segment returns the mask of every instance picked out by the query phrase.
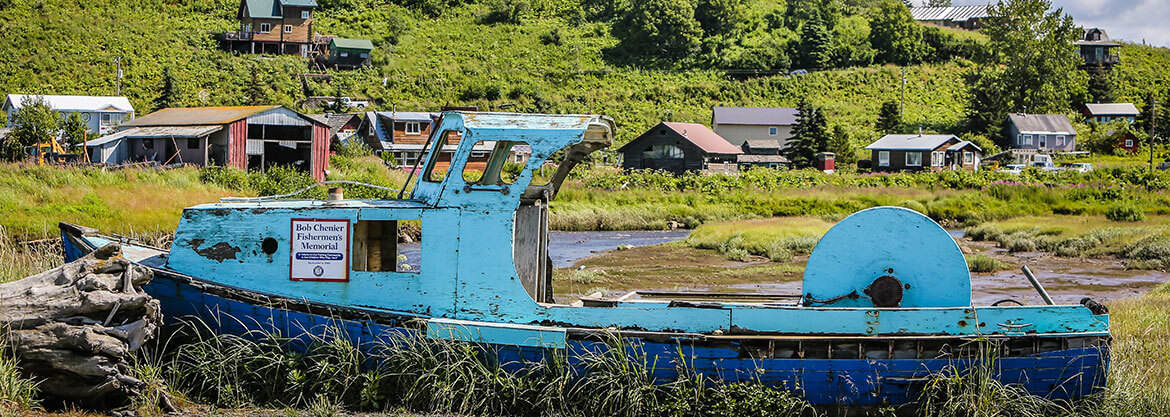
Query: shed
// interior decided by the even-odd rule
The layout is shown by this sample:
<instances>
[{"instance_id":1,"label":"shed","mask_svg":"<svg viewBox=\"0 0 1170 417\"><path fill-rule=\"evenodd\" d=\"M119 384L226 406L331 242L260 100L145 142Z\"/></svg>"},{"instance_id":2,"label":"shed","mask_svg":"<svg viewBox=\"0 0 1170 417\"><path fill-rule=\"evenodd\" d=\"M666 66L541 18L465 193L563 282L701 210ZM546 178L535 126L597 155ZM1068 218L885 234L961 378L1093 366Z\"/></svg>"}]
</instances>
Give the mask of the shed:
<instances>
[{"instance_id":1,"label":"shed","mask_svg":"<svg viewBox=\"0 0 1170 417\"><path fill-rule=\"evenodd\" d=\"M977 171L983 151L971 142L961 140L953 135L940 134L926 135L922 134L912 135L900 134L902 135L886 135L865 148L872 151L872 170L877 171L939 171L944 169Z\"/></svg>"},{"instance_id":2,"label":"shed","mask_svg":"<svg viewBox=\"0 0 1170 417\"><path fill-rule=\"evenodd\" d=\"M140 160L156 161L162 164L181 163L189 163L199 165L207 165L206 147L202 146L212 134L222 130L222 126L216 125L199 126L133 127L84 143L91 162L111 165Z\"/></svg>"},{"instance_id":3,"label":"shed","mask_svg":"<svg viewBox=\"0 0 1170 417\"><path fill-rule=\"evenodd\" d=\"M325 123L282 106L267 106L206 107L194 108L166 108L124 124L122 129L143 128L182 127L192 128L219 127L205 136L192 138L183 146L175 146L160 139L131 140L130 155L133 160L154 160L161 162L181 156L184 162L206 165L230 166L235 168L262 171L274 165L287 165L310 173L316 180L323 180L327 171L330 145L328 136L329 128ZM147 146L163 146L162 153L151 153ZM143 133L130 133L127 138L131 139Z\"/></svg>"},{"instance_id":4,"label":"shed","mask_svg":"<svg viewBox=\"0 0 1170 417\"><path fill-rule=\"evenodd\" d=\"M769 140L764 140L752 139L744 142L743 146L741 148L745 154L756 155L780 155L782 150L781 146L777 141Z\"/></svg>"},{"instance_id":5,"label":"shed","mask_svg":"<svg viewBox=\"0 0 1170 417\"><path fill-rule=\"evenodd\" d=\"M362 39L332 38L329 47L329 62L334 65L340 67L348 67L350 68L363 66L369 63L371 51L375 48L370 40Z\"/></svg>"},{"instance_id":6,"label":"shed","mask_svg":"<svg viewBox=\"0 0 1170 417\"><path fill-rule=\"evenodd\" d=\"M773 154L740 154L736 158L738 169L742 171L752 167L762 167L775 169L784 168L790 166L791 161L781 155Z\"/></svg>"},{"instance_id":7,"label":"shed","mask_svg":"<svg viewBox=\"0 0 1170 417\"><path fill-rule=\"evenodd\" d=\"M677 173L696 171L716 173L730 173L737 172L737 157L743 153L740 147L732 144L706 126L696 123L661 122L617 150L623 154L623 169L654 169Z\"/></svg>"}]
</instances>

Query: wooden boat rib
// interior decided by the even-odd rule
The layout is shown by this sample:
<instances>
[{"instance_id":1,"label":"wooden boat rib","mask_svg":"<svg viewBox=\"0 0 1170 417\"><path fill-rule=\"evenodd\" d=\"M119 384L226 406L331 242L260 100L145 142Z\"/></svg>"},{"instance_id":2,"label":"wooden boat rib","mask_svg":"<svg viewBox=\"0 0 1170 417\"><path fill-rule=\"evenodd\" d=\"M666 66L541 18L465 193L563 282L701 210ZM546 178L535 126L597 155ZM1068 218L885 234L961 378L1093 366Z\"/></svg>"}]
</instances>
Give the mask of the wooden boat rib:
<instances>
[{"instance_id":1,"label":"wooden boat rib","mask_svg":"<svg viewBox=\"0 0 1170 417\"><path fill-rule=\"evenodd\" d=\"M613 121L603 116L445 112L435 132L410 198L398 200L240 200L195 206L184 210L172 248L165 250L105 236L84 227L62 224L67 260L109 243L122 243L125 256L156 271L156 277L146 290L161 301L167 318L200 317L223 332L244 333L258 327L293 335L333 324L358 341L372 341L390 334L407 333L490 345L503 363L521 359L538 360L546 350L594 348L614 334L639 345L655 366L653 377L667 383L677 376L676 362L683 359L696 372L717 379L762 381L798 392L814 405L897 405L913 400L924 379L949 367L962 370L980 362L971 340L996 340L995 375L1002 382L1021 385L1035 394L1051 398L1081 398L1104 387L1109 341L1108 315L1080 305L1010 306L971 306L970 272L954 240L933 221L911 210L886 207L861 211L833 226L811 253L798 302L777 304L775 296L753 303L749 297L674 300L668 293L657 299L614 298L569 304L552 303L551 261L548 256L548 206L571 169L588 154L612 143ZM397 230L405 222L420 223L423 237L417 268L400 261ZM515 179L503 174L512 146L528 146L532 153ZM563 159L544 185L534 182L554 155ZM480 175L459 175L474 165ZM484 145L494 150L477 160Z\"/></svg>"}]
</instances>

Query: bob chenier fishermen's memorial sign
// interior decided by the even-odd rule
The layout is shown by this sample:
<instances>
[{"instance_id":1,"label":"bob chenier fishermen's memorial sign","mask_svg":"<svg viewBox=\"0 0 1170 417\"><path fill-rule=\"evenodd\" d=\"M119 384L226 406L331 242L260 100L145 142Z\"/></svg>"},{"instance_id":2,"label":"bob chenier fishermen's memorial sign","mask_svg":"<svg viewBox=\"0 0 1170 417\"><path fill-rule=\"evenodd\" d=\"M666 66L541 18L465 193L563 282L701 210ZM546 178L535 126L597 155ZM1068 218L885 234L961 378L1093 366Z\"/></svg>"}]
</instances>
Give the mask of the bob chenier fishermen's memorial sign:
<instances>
[{"instance_id":1,"label":"bob chenier fishermen's memorial sign","mask_svg":"<svg viewBox=\"0 0 1170 417\"><path fill-rule=\"evenodd\" d=\"M290 254L290 280L339 281L348 281L348 270L349 234L350 222L346 219L292 219L292 230Z\"/></svg>"}]
</instances>

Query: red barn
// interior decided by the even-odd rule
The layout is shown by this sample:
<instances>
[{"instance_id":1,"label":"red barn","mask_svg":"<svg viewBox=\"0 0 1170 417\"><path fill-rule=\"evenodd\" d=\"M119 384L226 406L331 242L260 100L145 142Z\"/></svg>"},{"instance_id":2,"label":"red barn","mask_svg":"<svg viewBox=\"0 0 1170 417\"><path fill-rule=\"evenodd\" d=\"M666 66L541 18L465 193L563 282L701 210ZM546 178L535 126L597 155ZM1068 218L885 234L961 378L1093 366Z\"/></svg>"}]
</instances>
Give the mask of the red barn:
<instances>
[{"instance_id":1,"label":"red barn","mask_svg":"<svg viewBox=\"0 0 1170 417\"><path fill-rule=\"evenodd\" d=\"M316 180L323 180L327 171L330 145L329 126L321 121L279 105L265 106L174 108L162 109L119 126L120 132L98 140L114 140L127 141L129 161L157 161L161 163L188 163L198 165L230 166L240 169L263 171L274 165L285 165L310 173Z\"/></svg>"}]
</instances>

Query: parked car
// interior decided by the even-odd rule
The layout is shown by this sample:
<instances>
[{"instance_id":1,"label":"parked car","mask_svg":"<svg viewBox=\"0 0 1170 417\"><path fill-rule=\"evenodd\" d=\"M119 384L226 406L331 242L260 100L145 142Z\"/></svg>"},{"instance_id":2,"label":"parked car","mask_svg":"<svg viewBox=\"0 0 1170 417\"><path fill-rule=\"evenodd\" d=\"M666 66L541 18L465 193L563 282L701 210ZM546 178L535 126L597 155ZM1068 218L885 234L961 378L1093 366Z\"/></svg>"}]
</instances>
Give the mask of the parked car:
<instances>
[{"instance_id":1,"label":"parked car","mask_svg":"<svg viewBox=\"0 0 1170 417\"><path fill-rule=\"evenodd\" d=\"M1032 167L1037 168L1043 171L1056 171L1064 169L1057 166L1053 163L1049 161L1035 161L1029 166Z\"/></svg>"},{"instance_id":2,"label":"parked car","mask_svg":"<svg viewBox=\"0 0 1170 417\"><path fill-rule=\"evenodd\" d=\"M1019 174L1024 170L1025 166L1021 164L1009 164L998 170L998 172L1002 172L1014 174Z\"/></svg>"},{"instance_id":3,"label":"parked car","mask_svg":"<svg viewBox=\"0 0 1170 417\"><path fill-rule=\"evenodd\" d=\"M1072 171L1083 172L1088 172L1093 170L1091 163L1067 163L1062 165L1064 169Z\"/></svg>"}]
</instances>

